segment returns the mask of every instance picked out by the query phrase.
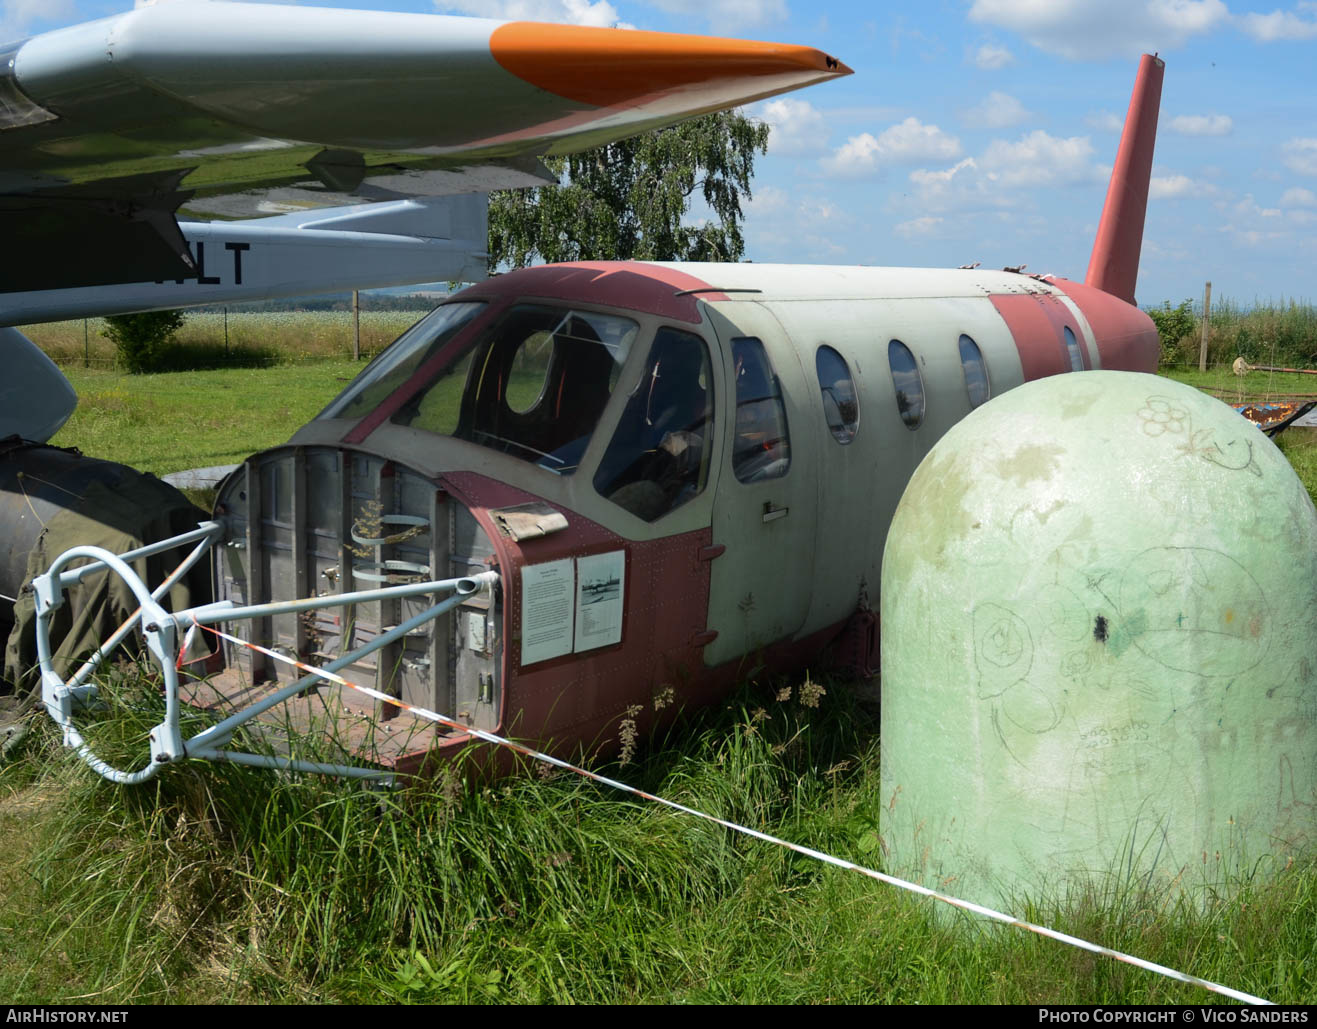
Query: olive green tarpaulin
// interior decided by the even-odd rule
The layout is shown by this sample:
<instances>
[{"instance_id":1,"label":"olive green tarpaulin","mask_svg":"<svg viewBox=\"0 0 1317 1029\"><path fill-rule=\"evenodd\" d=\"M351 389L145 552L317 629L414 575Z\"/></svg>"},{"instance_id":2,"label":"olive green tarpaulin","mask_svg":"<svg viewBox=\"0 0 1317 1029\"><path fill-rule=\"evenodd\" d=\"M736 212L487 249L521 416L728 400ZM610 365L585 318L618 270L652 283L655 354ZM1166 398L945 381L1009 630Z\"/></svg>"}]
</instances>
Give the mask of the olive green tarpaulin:
<instances>
[{"instance_id":1,"label":"olive green tarpaulin","mask_svg":"<svg viewBox=\"0 0 1317 1029\"><path fill-rule=\"evenodd\" d=\"M33 577L46 571L57 557L74 546L91 545L120 554L196 528L207 516L176 489L148 474L125 474L110 486L97 482L88 485L74 504L49 518L28 560L26 582L14 608L14 624L5 650L4 683L0 683L0 693L12 692L17 685L20 695L38 684L34 597L30 584ZM55 613L51 633L55 669L67 678L87 655L95 651L138 607L136 598L119 576L102 569L68 591L66 603ZM209 564L203 559L160 601L168 610L178 610L209 601L211 594ZM132 562L135 572L152 588L164 580L196 543Z\"/></svg>"}]
</instances>

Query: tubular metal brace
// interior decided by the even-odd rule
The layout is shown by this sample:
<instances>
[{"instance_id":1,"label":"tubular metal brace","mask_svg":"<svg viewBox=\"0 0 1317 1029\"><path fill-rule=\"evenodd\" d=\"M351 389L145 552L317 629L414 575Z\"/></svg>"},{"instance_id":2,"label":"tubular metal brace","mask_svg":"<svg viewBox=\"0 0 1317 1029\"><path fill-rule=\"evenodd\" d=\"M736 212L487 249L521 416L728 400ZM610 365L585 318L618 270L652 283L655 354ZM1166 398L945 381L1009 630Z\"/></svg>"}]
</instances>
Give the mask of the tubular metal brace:
<instances>
[{"instance_id":1,"label":"tubular metal brace","mask_svg":"<svg viewBox=\"0 0 1317 1029\"><path fill-rule=\"evenodd\" d=\"M419 628L497 582L499 573L491 571L474 576L428 581L307 599L241 606L227 600L169 613L157 601L222 537L224 530L218 522L200 522L197 529L119 556L94 546L77 546L61 554L46 573L32 579L36 602L36 634L43 704L63 732L64 741L93 769L111 782L130 785L151 779L163 765L189 757L255 766L387 781L393 776L382 770L225 750L237 728L322 680L316 673L308 674L186 740L182 738L178 692L180 641L192 627L403 597L442 593L451 595L360 647L333 660L322 669L332 674ZM72 722L74 709L94 702L98 687L88 681L109 654L140 624L149 651L164 675L165 719L150 734L150 761L143 768L130 772L116 769L95 755ZM104 568L118 575L134 594L140 606L67 682L53 668L50 626L53 613L65 602L65 590ZM152 592L133 571L128 562L191 543L196 545L179 566ZM91 563L64 572L72 561L91 558Z\"/></svg>"}]
</instances>

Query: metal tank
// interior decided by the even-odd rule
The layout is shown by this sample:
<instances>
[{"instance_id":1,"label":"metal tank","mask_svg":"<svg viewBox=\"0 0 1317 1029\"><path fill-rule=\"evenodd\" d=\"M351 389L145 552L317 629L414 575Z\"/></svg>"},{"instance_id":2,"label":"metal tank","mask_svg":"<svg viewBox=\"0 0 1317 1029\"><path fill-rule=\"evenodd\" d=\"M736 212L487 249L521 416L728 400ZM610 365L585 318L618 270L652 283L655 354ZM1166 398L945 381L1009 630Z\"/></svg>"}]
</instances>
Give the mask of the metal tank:
<instances>
[{"instance_id":1,"label":"metal tank","mask_svg":"<svg viewBox=\"0 0 1317 1029\"><path fill-rule=\"evenodd\" d=\"M982 903L1072 897L1090 888L1107 897L1137 889L1188 891L1283 866L1312 839L1317 801L1317 623L1317 513L1287 460L1261 432L1220 402L1184 385L1136 373L1097 372L1029 382L970 414L933 447L905 490L887 539L882 576L882 771L888 868Z\"/></svg>"}]
</instances>

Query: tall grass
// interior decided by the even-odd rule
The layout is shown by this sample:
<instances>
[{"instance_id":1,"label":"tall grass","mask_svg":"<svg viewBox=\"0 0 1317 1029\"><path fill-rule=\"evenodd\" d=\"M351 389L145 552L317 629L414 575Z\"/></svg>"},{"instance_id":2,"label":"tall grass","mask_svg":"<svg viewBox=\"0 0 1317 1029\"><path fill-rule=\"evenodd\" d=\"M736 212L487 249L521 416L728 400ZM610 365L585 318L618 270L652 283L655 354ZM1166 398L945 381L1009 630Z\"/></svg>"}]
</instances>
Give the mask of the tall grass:
<instances>
[{"instance_id":1,"label":"tall grass","mask_svg":"<svg viewBox=\"0 0 1317 1029\"><path fill-rule=\"evenodd\" d=\"M33 862L55 927L49 946L63 953L86 952L95 975L79 989L111 989L119 999L165 999L181 981L187 995L446 1000L619 1000L689 990L678 970L693 942L722 953L727 909L777 892L762 877L809 882L818 872L790 873L781 858L748 860L749 846L720 830L610 796L575 776L527 773L492 786L451 773L391 794L317 777L288 777L228 765L174 768L138 791L110 787L89 775L54 772L62 761L44 763L39 782L58 774L58 801ZM810 822L807 841L843 847L853 802L829 817L843 781L877 773L871 726L862 712L847 718L839 705L823 717L790 702L746 709L744 697L713 725L698 726L694 746L656 749L626 771L640 784L751 825L796 828ZM90 736L108 760L130 765L159 713L146 686ZM34 978L6 983L0 971L0 987L29 997Z\"/></svg>"},{"instance_id":2,"label":"tall grass","mask_svg":"<svg viewBox=\"0 0 1317 1029\"><path fill-rule=\"evenodd\" d=\"M33 879L2 898L16 948L0 973L0 993L29 1002L91 996L103 1003L164 1001L683 1002L1189 1003L1209 999L1200 990L1025 934L933 914L925 901L695 819L621 796L569 774L531 768L495 784L453 773L387 793L329 779L188 762L135 790L110 786L54 750L53 733L40 730L22 763L0 770L0 792L42 795L47 805L23 865ZM755 685L643 748L637 763L605 770L664 797L869 865L882 864L876 722L845 683L830 682L817 710ZM1313 1001L1312 953L1317 942L1317 870L1296 867L1271 884L1244 884L1240 895L1204 905L1134 888L1020 905L1020 914L1283 1002ZM127 762L159 713L145 686L95 734L107 757Z\"/></svg>"},{"instance_id":3,"label":"tall grass","mask_svg":"<svg viewBox=\"0 0 1317 1029\"><path fill-rule=\"evenodd\" d=\"M1211 365L1229 365L1241 356L1248 363L1310 368L1317 360L1317 306L1296 300L1258 301L1247 307L1229 298L1213 299L1210 316L1207 362ZM1155 319L1172 327L1171 336L1163 335L1163 365L1171 367L1198 366L1203 318L1201 302L1187 300L1176 308L1167 305L1152 313Z\"/></svg>"}]
</instances>

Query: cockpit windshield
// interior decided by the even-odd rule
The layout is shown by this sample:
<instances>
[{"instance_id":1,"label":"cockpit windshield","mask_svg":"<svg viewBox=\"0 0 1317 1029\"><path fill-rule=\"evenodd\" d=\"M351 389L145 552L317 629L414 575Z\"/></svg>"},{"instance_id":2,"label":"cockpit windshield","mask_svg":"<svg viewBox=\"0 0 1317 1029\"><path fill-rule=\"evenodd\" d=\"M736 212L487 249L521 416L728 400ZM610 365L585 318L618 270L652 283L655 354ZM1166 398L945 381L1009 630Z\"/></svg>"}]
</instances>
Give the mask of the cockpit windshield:
<instances>
[{"instance_id":1,"label":"cockpit windshield","mask_svg":"<svg viewBox=\"0 0 1317 1029\"><path fill-rule=\"evenodd\" d=\"M558 474L570 475L576 470L638 333L639 324L627 318L584 310L525 304L516 306L482 332L409 396L391 417L392 423L462 439L530 461Z\"/></svg>"},{"instance_id":2,"label":"cockpit windshield","mask_svg":"<svg viewBox=\"0 0 1317 1029\"><path fill-rule=\"evenodd\" d=\"M317 418L324 419L360 417L369 413L401 386L431 357L437 353L461 328L484 309L484 302L458 302L442 305L414 325L374 359L353 381Z\"/></svg>"}]
</instances>

